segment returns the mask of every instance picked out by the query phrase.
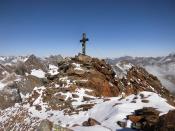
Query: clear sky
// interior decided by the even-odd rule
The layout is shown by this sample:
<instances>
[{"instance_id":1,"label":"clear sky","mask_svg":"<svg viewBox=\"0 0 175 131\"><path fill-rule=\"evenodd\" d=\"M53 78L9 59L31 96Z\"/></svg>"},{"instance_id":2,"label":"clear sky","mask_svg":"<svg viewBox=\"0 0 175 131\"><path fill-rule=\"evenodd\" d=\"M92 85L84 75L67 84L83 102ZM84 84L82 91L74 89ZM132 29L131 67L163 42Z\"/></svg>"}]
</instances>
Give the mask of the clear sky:
<instances>
[{"instance_id":1,"label":"clear sky","mask_svg":"<svg viewBox=\"0 0 175 131\"><path fill-rule=\"evenodd\" d=\"M79 41L83 32L86 32L88 37L90 40L87 46L87 52L89 55L101 57L116 57L125 55L140 56L159 56L168 54L175 51L175 0L0 0L0 55L24 55L35 54L40 56L44 56L52 54L61 54L64 56L72 56L81 51L81 45Z\"/></svg>"}]
</instances>

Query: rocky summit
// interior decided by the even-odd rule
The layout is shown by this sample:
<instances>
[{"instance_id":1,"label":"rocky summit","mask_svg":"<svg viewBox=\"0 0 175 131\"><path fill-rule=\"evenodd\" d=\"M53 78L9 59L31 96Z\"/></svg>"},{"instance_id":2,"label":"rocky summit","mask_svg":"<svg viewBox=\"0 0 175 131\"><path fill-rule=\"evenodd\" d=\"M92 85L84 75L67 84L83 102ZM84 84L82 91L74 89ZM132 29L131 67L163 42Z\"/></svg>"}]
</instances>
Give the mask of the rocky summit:
<instances>
[{"instance_id":1,"label":"rocky summit","mask_svg":"<svg viewBox=\"0 0 175 131\"><path fill-rule=\"evenodd\" d=\"M175 126L171 123L175 120L173 116L175 107L175 98L161 83L157 77L149 73L143 68L127 62L121 62L114 67L103 60L80 54L74 57L68 57L64 58L59 55L46 58L39 58L33 55L24 57L10 59L3 57L0 62L0 130L9 130L14 131L18 130L49 131L53 130L76 131L102 131L139 130L166 131L168 129L175 130Z\"/></svg>"}]
</instances>

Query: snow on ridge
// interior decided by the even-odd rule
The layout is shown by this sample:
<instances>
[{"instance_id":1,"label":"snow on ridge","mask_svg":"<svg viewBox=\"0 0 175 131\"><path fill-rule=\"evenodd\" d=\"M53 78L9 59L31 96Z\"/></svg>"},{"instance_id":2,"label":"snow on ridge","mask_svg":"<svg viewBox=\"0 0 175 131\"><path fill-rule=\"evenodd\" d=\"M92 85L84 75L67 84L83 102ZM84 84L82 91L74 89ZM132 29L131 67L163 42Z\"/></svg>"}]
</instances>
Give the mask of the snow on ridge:
<instances>
[{"instance_id":1,"label":"snow on ridge","mask_svg":"<svg viewBox=\"0 0 175 131\"><path fill-rule=\"evenodd\" d=\"M5 57L2 57L1 55L0 60L1 61L5 61Z\"/></svg>"},{"instance_id":2,"label":"snow on ridge","mask_svg":"<svg viewBox=\"0 0 175 131\"><path fill-rule=\"evenodd\" d=\"M83 70L81 67L81 65L77 63L73 63L71 64L75 66L74 70Z\"/></svg>"},{"instance_id":3,"label":"snow on ridge","mask_svg":"<svg viewBox=\"0 0 175 131\"><path fill-rule=\"evenodd\" d=\"M49 69L48 73L52 75L56 75L60 72L58 72L58 67L54 65L49 64Z\"/></svg>"},{"instance_id":4,"label":"snow on ridge","mask_svg":"<svg viewBox=\"0 0 175 131\"><path fill-rule=\"evenodd\" d=\"M120 62L115 65L122 70L124 72L125 72L131 69L133 66L131 63L122 63Z\"/></svg>"},{"instance_id":5,"label":"snow on ridge","mask_svg":"<svg viewBox=\"0 0 175 131\"><path fill-rule=\"evenodd\" d=\"M1 82L0 83L0 90L1 90L7 85Z\"/></svg>"},{"instance_id":6,"label":"snow on ridge","mask_svg":"<svg viewBox=\"0 0 175 131\"><path fill-rule=\"evenodd\" d=\"M126 116L130 114L136 110L145 107L151 107L155 108L161 112L160 116L166 113L170 110L175 108L168 104L165 99L160 97L158 94L151 92L143 91L136 95L133 94L122 99L121 100L121 96L117 97L106 97L110 100L104 102L103 98L94 98L94 100L91 100L90 103L97 103L92 108L87 111L83 111L79 112L79 114L68 115L64 115L64 111L54 110L46 110L48 107L47 103L44 103L42 97L43 92L46 88L43 86L41 87L35 87L34 89L38 94L39 92L39 97L34 101L34 105L29 107L29 103L23 106L29 113L31 118L30 119L37 117L41 120L43 119L47 119L51 121L55 124L59 124L64 127L64 126L69 125L68 128L70 128L76 131L94 131L92 130L99 131L107 131L109 130L114 131L122 129L116 122L119 121L125 121ZM87 127L82 126L80 125L90 117L93 118L100 122L102 124L100 125L95 126ZM86 89L82 88L78 89L76 94L79 96L79 101L75 105L83 104L83 102L81 102L83 95L87 96L87 94L84 94ZM140 94L143 94L145 97L149 102L147 103L143 103ZM43 109L39 111L35 109L35 105L40 105ZM128 119L127 123L127 127L130 128L130 123L131 123ZM79 124L80 126L72 127L75 124ZM133 99L136 101L136 103L132 103ZM6 119L2 117L4 116L0 116L0 119ZM70 94L69 94L64 93L68 96L70 96ZM7 118L9 117L8 115Z\"/></svg>"},{"instance_id":7,"label":"snow on ridge","mask_svg":"<svg viewBox=\"0 0 175 131\"><path fill-rule=\"evenodd\" d=\"M128 71L133 67L133 64L129 63L125 63L119 62L118 63L117 62L115 66L112 66L113 69L116 74L116 76L114 77L122 78L126 76Z\"/></svg>"},{"instance_id":8,"label":"snow on ridge","mask_svg":"<svg viewBox=\"0 0 175 131\"><path fill-rule=\"evenodd\" d=\"M45 72L42 70L40 69L36 70L38 69L34 69L32 70L31 71L31 75L35 76L39 78L45 78Z\"/></svg>"}]
</instances>

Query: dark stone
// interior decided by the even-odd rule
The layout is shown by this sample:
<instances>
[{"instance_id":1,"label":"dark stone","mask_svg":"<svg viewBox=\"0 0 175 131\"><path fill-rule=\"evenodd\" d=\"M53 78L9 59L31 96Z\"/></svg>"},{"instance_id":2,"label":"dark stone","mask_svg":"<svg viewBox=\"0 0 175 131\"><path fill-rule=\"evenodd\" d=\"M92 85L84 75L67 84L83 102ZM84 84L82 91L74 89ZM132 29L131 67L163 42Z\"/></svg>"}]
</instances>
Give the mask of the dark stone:
<instances>
[{"instance_id":1,"label":"dark stone","mask_svg":"<svg viewBox=\"0 0 175 131\"><path fill-rule=\"evenodd\" d=\"M89 119L81 124L84 126L88 126L101 125L101 123L92 118L89 118Z\"/></svg>"},{"instance_id":2,"label":"dark stone","mask_svg":"<svg viewBox=\"0 0 175 131\"><path fill-rule=\"evenodd\" d=\"M146 99L140 101L144 103L149 103L149 100L144 100Z\"/></svg>"}]
</instances>

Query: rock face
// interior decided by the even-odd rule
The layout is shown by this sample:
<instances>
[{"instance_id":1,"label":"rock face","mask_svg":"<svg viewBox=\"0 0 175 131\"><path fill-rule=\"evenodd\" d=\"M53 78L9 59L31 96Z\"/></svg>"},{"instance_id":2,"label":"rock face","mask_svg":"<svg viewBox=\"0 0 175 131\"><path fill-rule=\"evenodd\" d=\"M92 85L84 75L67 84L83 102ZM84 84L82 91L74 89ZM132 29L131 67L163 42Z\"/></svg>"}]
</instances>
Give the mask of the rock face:
<instances>
[{"instance_id":1,"label":"rock face","mask_svg":"<svg viewBox=\"0 0 175 131\"><path fill-rule=\"evenodd\" d=\"M27 71L30 73L31 70L34 69L43 69L41 70L46 71L46 65L38 58L34 55L32 55L27 59L29 60L25 61L24 65Z\"/></svg>"},{"instance_id":2,"label":"rock face","mask_svg":"<svg viewBox=\"0 0 175 131\"><path fill-rule=\"evenodd\" d=\"M6 75L6 68L2 65L0 63L0 80L2 80Z\"/></svg>"},{"instance_id":3,"label":"rock face","mask_svg":"<svg viewBox=\"0 0 175 131\"><path fill-rule=\"evenodd\" d=\"M60 55L52 55L49 57L45 58L45 64L46 62L48 66L51 62L53 65L56 65L62 61L64 61L64 58Z\"/></svg>"},{"instance_id":4,"label":"rock face","mask_svg":"<svg viewBox=\"0 0 175 131\"><path fill-rule=\"evenodd\" d=\"M37 131L53 131L51 130L56 131L58 131L56 130L61 131L73 131L71 129L65 128L54 124L50 121L46 119L41 121L39 126L37 127Z\"/></svg>"},{"instance_id":5,"label":"rock face","mask_svg":"<svg viewBox=\"0 0 175 131\"><path fill-rule=\"evenodd\" d=\"M174 101L174 96L172 96L170 92L164 87L158 79L158 78L148 73L145 69L141 67L133 66L133 67L129 69L126 75L126 76L119 80L118 81L118 88L123 90L123 93L124 91L126 95L132 94L136 94L141 91L148 91L155 92L159 94L163 97L165 98L173 105L175 104Z\"/></svg>"},{"instance_id":6,"label":"rock face","mask_svg":"<svg viewBox=\"0 0 175 131\"><path fill-rule=\"evenodd\" d=\"M42 120L37 130L38 131L51 131L53 126L52 122L51 122L48 120Z\"/></svg>"},{"instance_id":7,"label":"rock face","mask_svg":"<svg viewBox=\"0 0 175 131\"><path fill-rule=\"evenodd\" d=\"M92 59L90 56L79 54L77 57L76 55L76 59L83 62L84 63L89 63L93 60Z\"/></svg>"},{"instance_id":8,"label":"rock face","mask_svg":"<svg viewBox=\"0 0 175 131\"><path fill-rule=\"evenodd\" d=\"M15 105L15 103L19 103L23 101L22 100L20 94L19 89L18 89L16 84L9 84L11 85L6 85L8 86L4 87L4 89L0 91L0 109L4 109L9 107Z\"/></svg>"},{"instance_id":9,"label":"rock face","mask_svg":"<svg viewBox=\"0 0 175 131\"><path fill-rule=\"evenodd\" d=\"M159 121L156 125L156 130L161 131L174 131L175 129L175 123L174 125L175 121L175 110L172 110L170 111L166 114L160 117L159 120Z\"/></svg>"},{"instance_id":10,"label":"rock face","mask_svg":"<svg viewBox=\"0 0 175 131\"><path fill-rule=\"evenodd\" d=\"M106 62L98 59L89 57L89 56L80 55L73 58L68 62L65 61L61 66L60 64L60 72L62 72L68 75L69 78L73 80L77 80L77 84L77 86L82 86L86 88L92 89L95 96L117 96L119 95L119 91L116 85L114 84L115 82L114 78L115 74L110 66L106 64ZM85 81L78 81L78 80L87 80Z\"/></svg>"},{"instance_id":11,"label":"rock face","mask_svg":"<svg viewBox=\"0 0 175 131\"><path fill-rule=\"evenodd\" d=\"M175 124L174 126L175 120L175 110L169 111L167 114L160 116L159 115L160 112L153 108L149 107L150 108L146 108L140 109L135 111L133 115L126 116L128 117L126 118L132 122L132 126L130 126L134 129L146 131L170 131L170 130L174 131L175 129Z\"/></svg>"},{"instance_id":12,"label":"rock face","mask_svg":"<svg viewBox=\"0 0 175 131\"><path fill-rule=\"evenodd\" d=\"M21 93L25 95L28 93L31 93L33 91L34 87L38 87L44 85L44 80L31 75L27 76L24 76L21 80L21 81L16 82L18 88Z\"/></svg>"},{"instance_id":13,"label":"rock face","mask_svg":"<svg viewBox=\"0 0 175 131\"><path fill-rule=\"evenodd\" d=\"M112 65L113 65L114 68L117 68L116 64L121 62L125 62L132 63L134 65L143 67L150 73L158 77L158 78L161 82L163 86L165 86L168 90L174 94L175 94L175 72L174 68L175 60L175 54L173 53L170 54L166 56L158 57L133 57L127 56L114 59L106 59L106 61Z\"/></svg>"}]
</instances>

